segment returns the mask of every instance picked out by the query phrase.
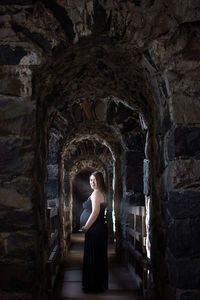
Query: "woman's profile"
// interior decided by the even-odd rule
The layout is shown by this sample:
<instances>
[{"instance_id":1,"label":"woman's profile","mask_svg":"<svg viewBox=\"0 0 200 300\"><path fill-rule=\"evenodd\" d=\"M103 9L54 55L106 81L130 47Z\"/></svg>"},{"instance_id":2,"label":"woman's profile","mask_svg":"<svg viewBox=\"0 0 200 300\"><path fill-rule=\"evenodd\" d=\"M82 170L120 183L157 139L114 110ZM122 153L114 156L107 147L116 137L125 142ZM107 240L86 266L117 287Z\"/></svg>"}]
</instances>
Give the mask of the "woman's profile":
<instances>
[{"instance_id":1,"label":"woman's profile","mask_svg":"<svg viewBox=\"0 0 200 300\"><path fill-rule=\"evenodd\" d=\"M107 242L108 234L107 225L105 221L104 213L107 206L107 200L106 189L102 173L95 170L90 176L90 185L93 191L89 198L83 204L84 209L82 215L81 213L80 221L82 229L85 233L84 255L83 260L82 284L83 290L87 292L91 291L98 292L103 291L108 288L108 272L107 249Z\"/></svg>"}]
</instances>

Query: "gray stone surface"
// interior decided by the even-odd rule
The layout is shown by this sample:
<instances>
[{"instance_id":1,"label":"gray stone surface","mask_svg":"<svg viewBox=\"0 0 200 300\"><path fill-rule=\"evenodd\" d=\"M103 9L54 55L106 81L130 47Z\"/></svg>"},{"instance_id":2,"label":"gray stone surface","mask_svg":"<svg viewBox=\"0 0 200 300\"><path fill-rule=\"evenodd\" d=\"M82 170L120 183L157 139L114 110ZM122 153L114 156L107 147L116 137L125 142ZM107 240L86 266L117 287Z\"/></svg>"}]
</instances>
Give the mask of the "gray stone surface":
<instances>
[{"instance_id":1,"label":"gray stone surface","mask_svg":"<svg viewBox=\"0 0 200 300\"><path fill-rule=\"evenodd\" d=\"M198 254L200 250L200 246L197 240L200 233L199 226L199 217L197 217L192 219L172 220L170 221L168 231L168 236L169 248L172 253L176 258L183 257L187 257L193 256L194 257Z\"/></svg>"},{"instance_id":2,"label":"gray stone surface","mask_svg":"<svg viewBox=\"0 0 200 300\"><path fill-rule=\"evenodd\" d=\"M48 178L47 184L46 186L47 196L48 200L50 198L54 198L58 197L58 179L56 178Z\"/></svg>"},{"instance_id":3,"label":"gray stone surface","mask_svg":"<svg viewBox=\"0 0 200 300\"><path fill-rule=\"evenodd\" d=\"M170 192L168 197L167 204L168 211L171 217L176 218L174 219L193 218L198 217L200 213L200 203L199 198L200 200L200 193L198 192L190 191L186 191L184 192Z\"/></svg>"},{"instance_id":4,"label":"gray stone surface","mask_svg":"<svg viewBox=\"0 0 200 300\"><path fill-rule=\"evenodd\" d=\"M1 120L0 137L0 175L1 235L0 239L1 271L7 270L1 284L7 292L2 296L7 300L10 289L11 299L29 299L29 294L35 291L33 299L45 299L45 275L47 251L46 197L57 198L59 185L59 212L64 214L59 228L63 228L69 219L70 211L65 213L65 202L67 198L67 208L72 209L70 189L73 177L81 171L99 169L107 176L111 169L112 173L108 182L110 197L114 199L115 205L117 250L121 247L121 224L126 224L127 206L123 207L122 221L120 208L128 201L134 205L143 205L143 191L151 200L147 228L152 258L150 272L151 283L148 287L148 293L156 295L158 299L195 299L199 281L199 195L200 188L199 167L200 154L199 73L200 64L199 31L200 9L198 1L121 1L52 0L47 1L13 0L1 0L0 5L0 116ZM61 234L61 254L66 253L70 224ZM37 233L31 242L31 232L36 229ZM35 266L34 270L25 266L27 262ZM143 160L148 158L150 162L143 165ZM167 254L167 248L171 250L172 256ZM64 182L66 172L69 178ZM6 226L5 218L10 222Z\"/></svg>"},{"instance_id":5,"label":"gray stone surface","mask_svg":"<svg viewBox=\"0 0 200 300\"><path fill-rule=\"evenodd\" d=\"M169 265L169 269L170 283L178 288L183 289L198 289L199 287L199 259L197 258L185 258L177 260L173 256L169 254L169 260L170 264ZM190 280L187 279L190 278Z\"/></svg>"},{"instance_id":6,"label":"gray stone surface","mask_svg":"<svg viewBox=\"0 0 200 300\"><path fill-rule=\"evenodd\" d=\"M200 294L197 290L197 292L189 291L191 292L183 292L180 297L180 300L198 300L200 296Z\"/></svg>"}]
</instances>

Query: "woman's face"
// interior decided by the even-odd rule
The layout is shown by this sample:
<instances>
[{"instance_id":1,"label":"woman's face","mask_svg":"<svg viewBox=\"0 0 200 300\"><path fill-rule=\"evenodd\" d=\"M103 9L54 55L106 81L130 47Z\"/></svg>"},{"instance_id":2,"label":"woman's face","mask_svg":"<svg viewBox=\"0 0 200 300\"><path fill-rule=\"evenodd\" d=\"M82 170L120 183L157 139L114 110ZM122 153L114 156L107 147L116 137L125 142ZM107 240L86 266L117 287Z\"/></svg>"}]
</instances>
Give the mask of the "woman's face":
<instances>
[{"instance_id":1,"label":"woman's face","mask_svg":"<svg viewBox=\"0 0 200 300\"><path fill-rule=\"evenodd\" d=\"M94 175L91 175L90 178L90 185L92 189L97 189L98 188L97 185L96 179Z\"/></svg>"}]
</instances>

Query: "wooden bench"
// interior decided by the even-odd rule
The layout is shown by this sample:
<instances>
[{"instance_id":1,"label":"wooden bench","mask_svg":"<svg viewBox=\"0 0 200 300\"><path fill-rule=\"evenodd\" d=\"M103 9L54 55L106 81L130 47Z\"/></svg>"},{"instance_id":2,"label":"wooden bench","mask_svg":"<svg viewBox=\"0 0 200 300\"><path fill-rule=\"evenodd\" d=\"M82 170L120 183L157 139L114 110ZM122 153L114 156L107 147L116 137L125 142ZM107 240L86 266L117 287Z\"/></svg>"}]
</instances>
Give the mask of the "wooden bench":
<instances>
[{"instance_id":1,"label":"wooden bench","mask_svg":"<svg viewBox=\"0 0 200 300\"><path fill-rule=\"evenodd\" d=\"M145 223L146 215L145 206L136 206L129 208L128 221L128 231L127 229L128 238L125 244L128 254L128 265L129 269L136 279L138 285L143 291L144 297L147 292L147 274L149 266L146 251L146 221Z\"/></svg>"},{"instance_id":2,"label":"wooden bench","mask_svg":"<svg viewBox=\"0 0 200 300\"><path fill-rule=\"evenodd\" d=\"M51 294L53 290L56 278L58 274L60 262L60 250L59 231L59 227L58 208L56 207L52 207L47 209L48 233L48 242L47 261L46 265L47 283L47 288L48 294Z\"/></svg>"}]
</instances>

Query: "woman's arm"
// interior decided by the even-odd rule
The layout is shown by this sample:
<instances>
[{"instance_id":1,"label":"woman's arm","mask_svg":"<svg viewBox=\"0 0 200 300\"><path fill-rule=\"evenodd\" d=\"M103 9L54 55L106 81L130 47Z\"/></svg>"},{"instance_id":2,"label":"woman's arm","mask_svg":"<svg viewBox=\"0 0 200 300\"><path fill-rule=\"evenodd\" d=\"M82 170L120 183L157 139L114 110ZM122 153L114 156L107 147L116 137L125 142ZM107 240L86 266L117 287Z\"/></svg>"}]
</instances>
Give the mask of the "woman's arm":
<instances>
[{"instance_id":1,"label":"woman's arm","mask_svg":"<svg viewBox=\"0 0 200 300\"><path fill-rule=\"evenodd\" d=\"M100 205L99 192L95 191L94 191L91 197L92 205L92 211L86 223L82 228L83 231L87 231L90 228L97 218L99 214L100 209Z\"/></svg>"}]
</instances>

